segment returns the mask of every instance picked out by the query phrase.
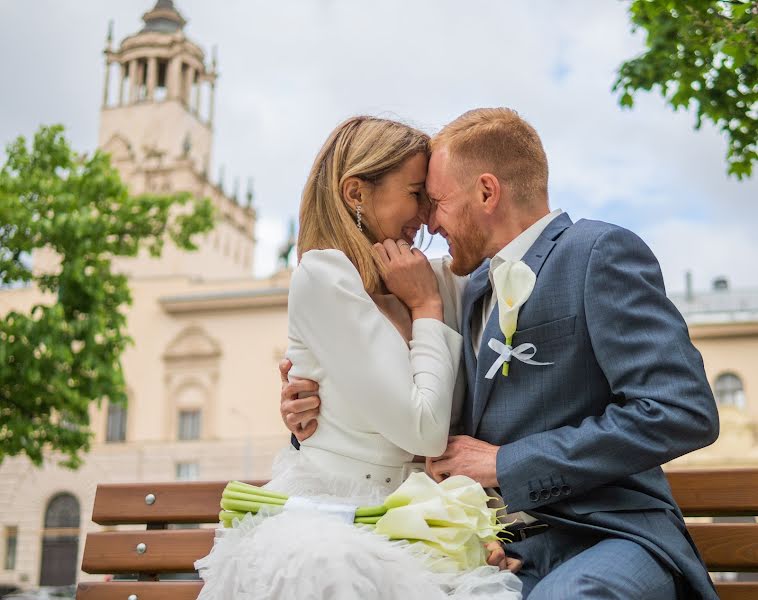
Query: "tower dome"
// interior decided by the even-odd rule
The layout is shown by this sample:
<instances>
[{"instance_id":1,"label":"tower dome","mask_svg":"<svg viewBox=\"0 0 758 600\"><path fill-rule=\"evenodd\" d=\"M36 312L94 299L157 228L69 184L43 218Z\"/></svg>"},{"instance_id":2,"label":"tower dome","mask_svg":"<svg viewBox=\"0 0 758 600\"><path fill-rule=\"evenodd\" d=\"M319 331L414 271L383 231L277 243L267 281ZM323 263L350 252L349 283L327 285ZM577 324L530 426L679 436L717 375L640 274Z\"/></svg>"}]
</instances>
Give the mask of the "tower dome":
<instances>
[{"instance_id":1,"label":"tower dome","mask_svg":"<svg viewBox=\"0 0 758 600\"><path fill-rule=\"evenodd\" d=\"M174 5L173 0L157 0L156 4L153 9L143 15L144 26L142 32L153 31L167 33L172 33L182 30L186 21L178 11Z\"/></svg>"}]
</instances>

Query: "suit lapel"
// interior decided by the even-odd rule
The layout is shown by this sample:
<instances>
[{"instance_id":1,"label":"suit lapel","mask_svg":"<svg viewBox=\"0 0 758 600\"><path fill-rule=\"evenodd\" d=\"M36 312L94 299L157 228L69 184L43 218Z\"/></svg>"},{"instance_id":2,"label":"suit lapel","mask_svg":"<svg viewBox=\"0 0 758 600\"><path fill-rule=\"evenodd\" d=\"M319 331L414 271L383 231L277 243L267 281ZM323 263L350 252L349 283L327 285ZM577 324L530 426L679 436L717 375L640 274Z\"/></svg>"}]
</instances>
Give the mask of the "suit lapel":
<instances>
[{"instance_id":1,"label":"suit lapel","mask_svg":"<svg viewBox=\"0 0 758 600\"><path fill-rule=\"evenodd\" d=\"M464 291L463 299L461 332L463 336L463 349L464 363L466 370L466 393L462 413L463 432L469 435L473 435L472 426L472 410L476 377L476 357L473 350L471 328L471 323L475 307L480 306L478 302L489 289L488 280L489 260L486 260L472 275Z\"/></svg>"},{"instance_id":2,"label":"suit lapel","mask_svg":"<svg viewBox=\"0 0 758 600\"><path fill-rule=\"evenodd\" d=\"M478 364L474 364L476 372L474 379L469 375L469 385L474 385L472 424L472 435L476 435L479 425L496 380L503 377L498 371L492 379L485 379L485 375L497 357L497 353L488 347L488 341L493 338L505 343L505 337L500 329L498 314L499 307L496 303L484 330L480 347ZM573 224L567 213L562 213L549 224L521 260L530 267L538 278L542 267L555 246L556 241L565 230ZM467 338L470 346L470 324L467 337L464 333L464 345Z\"/></svg>"}]
</instances>

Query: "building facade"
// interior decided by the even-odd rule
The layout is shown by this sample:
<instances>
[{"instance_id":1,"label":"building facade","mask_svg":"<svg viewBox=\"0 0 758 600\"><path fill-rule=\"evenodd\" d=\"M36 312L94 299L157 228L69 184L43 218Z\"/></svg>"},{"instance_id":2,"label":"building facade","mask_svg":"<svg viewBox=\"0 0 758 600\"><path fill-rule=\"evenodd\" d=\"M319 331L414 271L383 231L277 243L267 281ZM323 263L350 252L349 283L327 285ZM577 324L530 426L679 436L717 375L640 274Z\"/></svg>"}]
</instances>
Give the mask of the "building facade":
<instances>
[{"instance_id":1,"label":"building facade","mask_svg":"<svg viewBox=\"0 0 758 600\"><path fill-rule=\"evenodd\" d=\"M79 572L85 533L92 529L91 512L97 483L207 479L267 478L275 452L288 444L288 435L279 418L279 379L277 365L287 345L286 308L289 274L286 270L268 279L256 279L253 272L255 216L250 189L243 200L210 181L216 65L184 32L185 20L170 0L160 0L143 18L144 28L112 48L110 34L105 51L105 77L98 147L108 152L132 194L188 192L211 199L218 219L214 229L197 241L198 251L187 254L168 243L159 260L148 256L119 260L114 267L128 275L133 301L128 314L128 330L135 343L122 355L129 405L93 407L90 415L95 440L82 468L75 472L59 468L53 456L39 469L22 457L5 460L0 467L0 586L32 587L69 584L91 576ZM0 315L11 309L22 310L47 299L34 288L0 289ZM58 257L42 250L33 256L33 268L42 272L55 266Z\"/></svg>"}]
</instances>

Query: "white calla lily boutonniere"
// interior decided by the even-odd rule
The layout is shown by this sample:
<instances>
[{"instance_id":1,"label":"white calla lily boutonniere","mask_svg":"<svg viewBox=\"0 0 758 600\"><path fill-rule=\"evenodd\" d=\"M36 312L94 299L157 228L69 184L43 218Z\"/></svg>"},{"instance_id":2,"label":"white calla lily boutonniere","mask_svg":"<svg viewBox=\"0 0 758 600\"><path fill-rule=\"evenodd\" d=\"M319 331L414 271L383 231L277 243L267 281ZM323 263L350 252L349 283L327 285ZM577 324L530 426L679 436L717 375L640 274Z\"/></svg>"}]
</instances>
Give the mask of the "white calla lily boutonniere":
<instances>
[{"instance_id":1,"label":"white calla lily boutonniere","mask_svg":"<svg viewBox=\"0 0 758 600\"><path fill-rule=\"evenodd\" d=\"M492 379L502 365L502 374L507 377L511 358L515 358L527 364L543 366L553 363L542 363L531 360L536 353L536 347L532 344L521 344L516 348L512 348L512 339L517 327L518 316L520 309L529 298L534 288L536 277L533 271L522 261L514 262L506 261L494 270L493 275L494 285L498 300L499 315L499 325L505 337L505 344L494 338L489 340L488 346L498 353L498 357L486 375L486 379Z\"/></svg>"}]
</instances>

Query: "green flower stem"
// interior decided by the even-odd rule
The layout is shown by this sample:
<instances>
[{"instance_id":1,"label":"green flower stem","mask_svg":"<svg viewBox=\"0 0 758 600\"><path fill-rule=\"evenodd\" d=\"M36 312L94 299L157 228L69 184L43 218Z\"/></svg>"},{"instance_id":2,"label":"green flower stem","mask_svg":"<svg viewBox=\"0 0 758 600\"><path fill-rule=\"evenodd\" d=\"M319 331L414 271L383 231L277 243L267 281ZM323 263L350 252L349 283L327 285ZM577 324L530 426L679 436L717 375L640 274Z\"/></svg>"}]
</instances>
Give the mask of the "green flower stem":
<instances>
[{"instance_id":1,"label":"green flower stem","mask_svg":"<svg viewBox=\"0 0 758 600\"><path fill-rule=\"evenodd\" d=\"M386 506L382 505L377 506L359 507L356 510L356 517L366 517L383 516L388 510Z\"/></svg>"},{"instance_id":2,"label":"green flower stem","mask_svg":"<svg viewBox=\"0 0 758 600\"><path fill-rule=\"evenodd\" d=\"M381 516L364 517L360 517L356 516L354 520L354 524L367 524L374 525L380 520Z\"/></svg>"},{"instance_id":3,"label":"green flower stem","mask_svg":"<svg viewBox=\"0 0 758 600\"><path fill-rule=\"evenodd\" d=\"M222 495L223 499L239 500L264 504L283 506L287 501L276 498L261 496L254 494L244 493L227 490L225 490Z\"/></svg>"},{"instance_id":4,"label":"green flower stem","mask_svg":"<svg viewBox=\"0 0 758 600\"><path fill-rule=\"evenodd\" d=\"M507 361L503 363L502 368L502 372L503 376L507 377L509 374L509 362ZM506 345L511 346L512 346L512 336L506 338Z\"/></svg>"},{"instance_id":5,"label":"green flower stem","mask_svg":"<svg viewBox=\"0 0 758 600\"><path fill-rule=\"evenodd\" d=\"M258 496L263 496L282 500L286 501L289 497L286 495L274 492L261 487L255 486L237 481L230 481L227 485L225 489L244 493L252 493Z\"/></svg>"},{"instance_id":6,"label":"green flower stem","mask_svg":"<svg viewBox=\"0 0 758 600\"><path fill-rule=\"evenodd\" d=\"M229 499L222 499L221 504L221 508L227 510L247 512L257 513L262 508L269 506L276 506L270 504Z\"/></svg>"}]
</instances>

